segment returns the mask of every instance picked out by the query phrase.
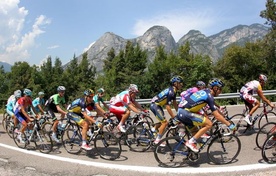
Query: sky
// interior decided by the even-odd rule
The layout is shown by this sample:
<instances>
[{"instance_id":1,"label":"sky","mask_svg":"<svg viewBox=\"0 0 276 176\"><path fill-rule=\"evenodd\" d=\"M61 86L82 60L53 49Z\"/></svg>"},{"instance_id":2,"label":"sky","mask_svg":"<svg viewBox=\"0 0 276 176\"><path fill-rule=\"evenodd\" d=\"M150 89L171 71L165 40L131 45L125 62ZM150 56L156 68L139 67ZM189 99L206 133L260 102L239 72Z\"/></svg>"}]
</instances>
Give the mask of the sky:
<instances>
[{"instance_id":1,"label":"sky","mask_svg":"<svg viewBox=\"0 0 276 176\"><path fill-rule=\"evenodd\" d=\"M50 56L53 62L57 58L61 59L62 65L68 63L75 55L78 56L84 52L96 41L107 32L111 32L126 39L131 39L141 36L150 28L155 25L164 26L170 30L176 42L191 30L198 30L205 35L209 36L238 25L250 25L255 23L264 24L266 20L260 17L260 12L265 9L266 0L154 0L59 0L0 0L0 61L12 64L25 61L31 65L35 64L37 65L41 64Z\"/></svg>"}]
</instances>

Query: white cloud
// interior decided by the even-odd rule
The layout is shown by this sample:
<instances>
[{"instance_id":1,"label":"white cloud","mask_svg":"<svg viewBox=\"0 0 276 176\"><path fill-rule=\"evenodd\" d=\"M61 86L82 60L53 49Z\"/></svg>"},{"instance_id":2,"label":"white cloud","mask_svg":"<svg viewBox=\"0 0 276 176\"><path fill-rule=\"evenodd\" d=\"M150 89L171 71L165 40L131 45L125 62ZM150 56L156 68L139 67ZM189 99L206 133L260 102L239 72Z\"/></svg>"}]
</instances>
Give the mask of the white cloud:
<instances>
[{"instance_id":1,"label":"white cloud","mask_svg":"<svg viewBox=\"0 0 276 176\"><path fill-rule=\"evenodd\" d=\"M61 47L58 45L52 45L54 46L50 46L46 49L53 49Z\"/></svg>"},{"instance_id":2,"label":"white cloud","mask_svg":"<svg viewBox=\"0 0 276 176\"><path fill-rule=\"evenodd\" d=\"M188 9L190 10L185 9L185 10L172 11L168 13L164 14L161 14L150 18L137 20L137 21L133 29L133 34L137 36L141 36L142 35L151 27L155 25L158 25L167 27L171 32L175 40L177 41L184 35L193 29L198 30L202 32L206 29L215 24L216 18L218 17L214 17L212 10L208 9Z\"/></svg>"},{"instance_id":3,"label":"white cloud","mask_svg":"<svg viewBox=\"0 0 276 176\"><path fill-rule=\"evenodd\" d=\"M95 42L96 41L92 42L87 48L84 48L83 52L89 51L87 50L92 47L92 46Z\"/></svg>"},{"instance_id":4,"label":"white cloud","mask_svg":"<svg viewBox=\"0 0 276 176\"><path fill-rule=\"evenodd\" d=\"M1 20L0 25L0 46L1 44L0 53L0 60L12 64L17 61L29 59L30 55L29 51L35 44L35 39L40 35L45 32L42 27L51 23L51 21L45 17L46 16L41 15L37 18L36 18L31 31L24 33L22 33L24 26L25 19L28 14L28 10L23 7L18 7L19 0L1 0L0 5L0 16Z\"/></svg>"}]
</instances>

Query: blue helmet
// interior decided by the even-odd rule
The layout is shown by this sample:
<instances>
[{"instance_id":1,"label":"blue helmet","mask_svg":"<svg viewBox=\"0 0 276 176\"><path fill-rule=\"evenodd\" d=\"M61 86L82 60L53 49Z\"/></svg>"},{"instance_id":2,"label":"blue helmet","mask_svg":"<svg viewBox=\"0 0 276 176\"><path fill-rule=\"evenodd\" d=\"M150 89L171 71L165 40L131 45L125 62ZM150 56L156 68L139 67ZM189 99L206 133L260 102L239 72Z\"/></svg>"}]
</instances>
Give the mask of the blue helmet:
<instances>
[{"instance_id":1,"label":"blue helmet","mask_svg":"<svg viewBox=\"0 0 276 176\"><path fill-rule=\"evenodd\" d=\"M28 96L32 96L32 91L29 89L24 89L23 94Z\"/></svg>"},{"instance_id":2,"label":"blue helmet","mask_svg":"<svg viewBox=\"0 0 276 176\"><path fill-rule=\"evenodd\" d=\"M182 83L183 82L183 78L180 76L175 76L170 80L171 84L174 84L176 82Z\"/></svg>"},{"instance_id":3,"label":"blue helmet","mask_svg":"<svg viewBox=\"0 0 276 176\"><path fill-rule=\"evenodd\" d=\"M197 81L196 86L199 87L205 87L207 85L202 81Z\"/></svg>"},{"instance_id":4,"label":"blue helmet","mask_svg":"<svg viewBox=\"0 0 276 176\"><path fill-rule=\"evenodd\" d=\"M88 89L84 91L84 95L87 96L94 96L94 91L92 89Z\"/></svg>"},{"instance_id":5,"label":"blue helmet","mask_svg":"<svg viewBox=\"0 0 276 176\"><path fill-rule=\"evenodd\" d=\"M211 88L215 86L222 87L224 87L224 85L223 81L217 78L214 78L209 81L209 85Z\"/></svg>"}]
</instances>

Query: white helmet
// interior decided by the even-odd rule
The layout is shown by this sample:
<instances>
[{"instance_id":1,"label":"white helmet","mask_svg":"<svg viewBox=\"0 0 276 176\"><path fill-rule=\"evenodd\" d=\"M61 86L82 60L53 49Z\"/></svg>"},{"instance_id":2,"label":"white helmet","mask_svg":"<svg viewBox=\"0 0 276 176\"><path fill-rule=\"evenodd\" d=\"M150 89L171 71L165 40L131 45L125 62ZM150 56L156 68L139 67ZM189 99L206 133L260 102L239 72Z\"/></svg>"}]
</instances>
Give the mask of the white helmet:
<instances>
[{"instance_id":1,"label":"white helmet","mask_svg":"<svg viewBox=\"0 0 276 176\"><path fill-rule=\"evenodd\" d=\"M138 86L134 84L130 84L129 89L128 87L129 92L139 92L138 87Z\"/></svg>"},{"instance_id":2,"label":"white helmet","mask_svg":"<svg viewBox=\"0 0 276 176\"><path fill-rule=\"evenodd\" d=\"M267 76L263 75L265 74L260 74L259 76L259 80L266 82L267 82Z\"/></svg>"}]
</instances>

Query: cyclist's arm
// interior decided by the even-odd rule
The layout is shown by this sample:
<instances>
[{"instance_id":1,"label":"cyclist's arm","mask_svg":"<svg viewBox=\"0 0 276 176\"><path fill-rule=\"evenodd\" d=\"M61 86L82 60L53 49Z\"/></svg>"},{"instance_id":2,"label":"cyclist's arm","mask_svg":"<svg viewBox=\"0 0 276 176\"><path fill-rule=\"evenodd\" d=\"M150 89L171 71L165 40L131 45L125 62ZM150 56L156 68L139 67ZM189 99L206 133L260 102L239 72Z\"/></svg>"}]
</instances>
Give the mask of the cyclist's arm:
<instances>
[{"instance_id":1,"label":"cyclist's arm","mask_svg":"<svg viewBox=\"0 0 276 176\"><path fill-rule=\"evenodd\" d=\"M44 111L40 104L38 104L38 107L42 115L43 113L44 115Z\"/></svg>"},{"instance_id":2,"label":"cyclist's arm","mask_svg":"<svg viewBox=\"0 0 276 176\"><path fill-rule=\"evenodd\" d=\"M136 113L140 113L140 112L135 106L135 104L131 103L128 105L128 108L132 110L132 111Z\"/></svg>"},{"instance_id":3,"label":"cyclist's arm","mask_svg":"<svg viewBox=\"0 0 276 176\"><path fill-rule=\"evenodd\" d=\"M271 107L274 108L274 105L272 104L271 103L264 95L262 90L257 90L257 93L259 97Z\"/></svg>"},{"instance_id":4,"label":"cyclist's arm","mask_svg":"<svg viewBox=\"0 0 276 176\"><path fill-rule=\"evenodd\" d=\"M95 104L96 108L96 112L99 114L104 114L105 112L101 107L99 103L97 103Z\"/></svg>"},{"instance_id":5,"label":"cyclist's arm","mask_svg":"<svg viewBox=\"0 0 276 176\"><path fill-rule=\"evenodd\" d=\"M68 112L66 112L58 105L56 105L58 112L64 115L68 114L66 113Z\"/></svg>"},{"instance_id":6,"label":"cyclist's arm","mask_svg":"<svg viewBox=\"0 0 276 176\"><path fill-rule=\"evenodd\" d=\"M82 113L84 118L90 122L92 123L96 123L96 122L93 117L88 115L86 111L82 112L80 113Z\"/></svg>"},{"instance_id":7,"label":"cyclist's arm","mask_svg":"<svg viewBox=\"0 0 276 176\"><path fill-rule=\"evenodd\" d=\"M175 109L176 113L178 110L178 105L176 100L173 100L173 105Z\"/></svg>"},{"instance_id":8,"label":"cyclist's arm","mask_svg":"<svg viewBox=\"0 0 276 176\"><path fill-rule=\"evenodd\" d=\"M22 107L20 110L23 115L30 121L34 120L32 119L31 119L29 115L25 110L26 109ZM34 110L34 112L35 112L35 111Z\"/></svg>"},{"instance_id":9,"label":"cyclist's arm","mask_svg":"<svg viewBox=\"0 0 276 176\"><path fill-rule=\"evenodd\" d=\"M212 112L216 119L224 124L228 126L230 125L230 122L229 122L220 114L218 110L216 110Z\"/></svg>"}]
</instances>

